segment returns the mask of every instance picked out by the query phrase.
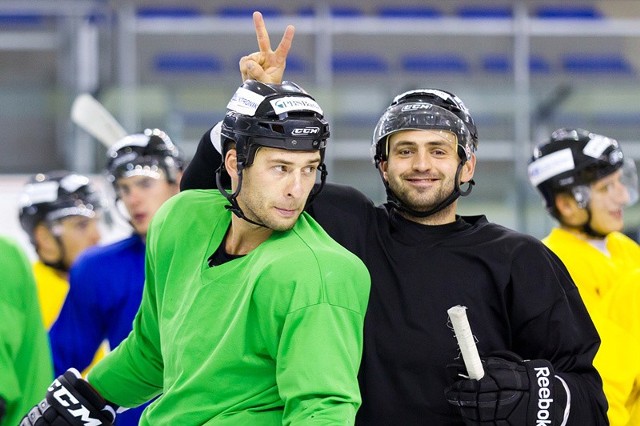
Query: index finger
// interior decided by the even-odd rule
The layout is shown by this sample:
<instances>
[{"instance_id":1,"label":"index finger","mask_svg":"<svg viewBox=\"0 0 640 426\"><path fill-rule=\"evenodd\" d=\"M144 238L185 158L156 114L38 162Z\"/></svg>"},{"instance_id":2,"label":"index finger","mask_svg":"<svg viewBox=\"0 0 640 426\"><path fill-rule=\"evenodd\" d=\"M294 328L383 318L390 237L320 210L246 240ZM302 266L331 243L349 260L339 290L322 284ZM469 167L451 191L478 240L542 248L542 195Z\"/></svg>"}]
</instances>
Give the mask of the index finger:
<instances>
[{"instance_id":1,"label":"index finger","mask_svg":"<svg viewBox=\"0 0 640 426\"><path fill-rule=\"evenodd\" d=\"M270 52L271 48L269 36L265 25L263 17L261 13L256 10L253 14L253 20L260 52Z\"/></svg>"}]
</instances>

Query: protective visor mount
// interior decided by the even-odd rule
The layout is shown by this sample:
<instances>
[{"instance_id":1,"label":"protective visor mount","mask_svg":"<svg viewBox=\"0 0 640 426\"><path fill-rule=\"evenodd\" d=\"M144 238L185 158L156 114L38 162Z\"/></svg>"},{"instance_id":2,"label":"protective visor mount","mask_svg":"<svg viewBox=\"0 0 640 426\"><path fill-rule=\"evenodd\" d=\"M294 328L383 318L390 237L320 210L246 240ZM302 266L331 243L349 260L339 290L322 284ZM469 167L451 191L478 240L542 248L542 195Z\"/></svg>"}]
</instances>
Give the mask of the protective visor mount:
<instances>
[{"instance_id":1,"label":"protective visor mount","mask_svg":"<svg viewBox=\"0 0 640 426\"><path fill-rule=\"evenodd\" d=\"M470 159L475 149L472 138L466 123L450 111L430 103L420 102L408 102L390 106L380 119L374 131L373 142L371 146L371 154L374 163L378 168L380 161L385 161L388 157L389 150L388 137L395 132L405 130L444 130L449 131L456 135L458 143L458 154L463 163Z\"/></svg>"}]
</instances>

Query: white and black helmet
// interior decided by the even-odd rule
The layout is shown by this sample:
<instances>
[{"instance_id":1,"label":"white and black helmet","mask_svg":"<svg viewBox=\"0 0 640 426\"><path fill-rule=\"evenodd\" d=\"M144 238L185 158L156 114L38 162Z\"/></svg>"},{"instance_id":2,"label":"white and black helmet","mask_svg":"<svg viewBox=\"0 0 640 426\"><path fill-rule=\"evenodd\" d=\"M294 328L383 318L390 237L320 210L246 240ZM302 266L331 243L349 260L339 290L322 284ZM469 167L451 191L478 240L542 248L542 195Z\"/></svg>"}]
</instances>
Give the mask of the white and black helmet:
<instances>
[{"instance_id":1,"label":"white and black helmet","mask_svg":"<svg viewBox=\"0 0 640 426\"><path fill-rule=\"evenodd\" d=\"M103 208L99 194L86 176L64 170L59 170L46 173L39 173L31 177L24 187L18 201L19 207L19 218L21 226L28 235L32 243L35 244L34 229L38 224L43 223L50 227L57 221L72 216L81 216L92 218Z\"/></svg>"},{"instance_id":2,"label":"white and black helmet","mask_svg":"<svg viewBox=\"0 0 640 426\"><path fill-rule=\"evenodd\" d=\"M146 129L141 133L128 135L113 145L107 152L108 161L106 167L107 180L114 186L118 178L140 175L150 176L155 178L159 176L159 170L163 170L170 184L176 182L178 172L184 168L184 160L181 152L165 132L159 129Z\"/></svg>"},{"instance_id":3,"label":"white and black helmet","mask_svg":"<svg viewBox=\"0 0 640 426\"><path fill-rule=\"evenodd\" d=\"M629 204L634 203L638 198L638 187L636 167L633 160L625 158L617 140L579 128L560 128L553 132L550 139L536 146L528 167L528 175L530 183L539 191L550 214L559 219L559 215L555 206L555 196L560 193L571 193L581 207L585 208L588 204L590 197L590 184L623 168L623 182L629 193Z\"/></svg>"}]
</instances>

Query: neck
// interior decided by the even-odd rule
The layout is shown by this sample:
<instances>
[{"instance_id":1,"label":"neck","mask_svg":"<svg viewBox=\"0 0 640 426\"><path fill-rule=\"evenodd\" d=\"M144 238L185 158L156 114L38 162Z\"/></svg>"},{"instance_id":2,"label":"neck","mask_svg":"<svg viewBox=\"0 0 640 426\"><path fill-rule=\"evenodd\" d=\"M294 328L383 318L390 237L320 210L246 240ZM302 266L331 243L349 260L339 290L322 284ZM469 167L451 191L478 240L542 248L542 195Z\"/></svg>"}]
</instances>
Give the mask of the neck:
<instances>
[{"instance_id":1,"label":"neck","mask_svg":"<svg viewBox=\"0 0 640 426\"><path fill-rule=\"evenodd\" d=\"M249 253L270 237L273 232L272 229L250 223L232 214L231 219L231 224L227 233L225 244L225 251L231 255L244 255Z\"/></svg>"},{"instance_id":2,"label":"neck","mask_svg":"<svg viewBox=\"0 0 640 426\"><path fill-rule=\"evenodd\" d=\"M429 216L425 217L418 217L414 216L407 212L399 211L400 215L406 219L423 225L435 226L436 225L442 225L450 223L455 222L456 218L456 208L457 202L453 202L453 203L441 210Z\"/></svg>"},{"instance_id":3,"label":"neck","mask_svg":"<svg viewBox=\"0 0 640 426\"><path fill-rule=\"evenodd\" d=\"M41 258L40 261L45 265L51 269L55 275L62 279L66 281L68 281L69 277L69 275L68 271L63 270L59 268L59 263L51 263L46 261Z\"/></svg>"},{"instance_id":4,"label":"neck","mask_svg":"<svg viewBox=\"0 0 640 426\"><path fill-rule=\"evenodd\" d=\"M600 240L604 240L607 236L593 235L589 234L584 230L584 226L578 227L565 224L560 224L560 228L570 233L580 239L586 241Z\"/></svg>"}]
</instances>

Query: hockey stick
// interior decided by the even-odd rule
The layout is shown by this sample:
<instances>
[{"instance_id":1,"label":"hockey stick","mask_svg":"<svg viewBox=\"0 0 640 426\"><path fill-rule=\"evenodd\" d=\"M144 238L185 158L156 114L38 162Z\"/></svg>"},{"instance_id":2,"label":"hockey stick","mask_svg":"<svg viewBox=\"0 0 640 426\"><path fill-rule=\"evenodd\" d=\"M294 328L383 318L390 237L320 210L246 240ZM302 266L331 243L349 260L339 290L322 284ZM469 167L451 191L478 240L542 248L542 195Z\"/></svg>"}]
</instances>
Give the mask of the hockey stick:
<instances>
[{"instance_id":1,"label":"hockey stick","mask_svg":"<svg viewBox=\"0 0 640 426\"><path fill-rule=\"evenodd\" d=\"M450 308L447 312L451 321L454 331L469 378L477 380L481 379L484 375L484 371L471 329L466 314L466 307L458 305Z\"/></svg>"},{"instance_id":2,"label":"hockey stick","mask_svg":"<svg viewBox=\"0 0 640 426\"><path fill-rule=\"evenodd\" d=\"M112 146L113 144L127 135L127 133L124 129L108 111L104 107L104 106L89 94L85 93L77 96L73 103L71 110L71 119L77 125L95 138L108 148Z\"/></svg>"}]
</instances>

